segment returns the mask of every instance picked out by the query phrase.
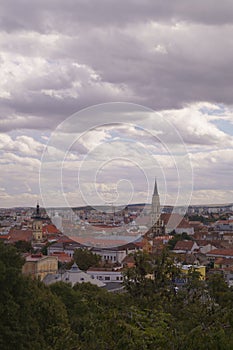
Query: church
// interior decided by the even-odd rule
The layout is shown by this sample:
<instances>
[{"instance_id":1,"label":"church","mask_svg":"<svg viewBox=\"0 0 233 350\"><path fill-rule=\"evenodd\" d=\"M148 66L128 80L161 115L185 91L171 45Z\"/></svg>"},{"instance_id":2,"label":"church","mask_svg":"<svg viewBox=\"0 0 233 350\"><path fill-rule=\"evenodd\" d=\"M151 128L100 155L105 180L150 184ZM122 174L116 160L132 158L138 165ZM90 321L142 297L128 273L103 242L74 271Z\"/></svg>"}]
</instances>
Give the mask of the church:
<instances>
[{"instance_id":1,"label":"church","mask_svg":"<svg viewBox=\"0 0 233 350\"><path fill-rule=\"evenodd\" d=\"M167 214L169 213L161 213L160 198L157 184L157 180L155 179L154 189L152 197L152 201L150 219L150 229L146 232L145 237L146 238L153 241L157 238L163 236L167 236L172 233L181 233L185 232L190 235L194 235L194 229L189 223L189 221L182 216L177 213Z\"/></svg>"},{"instance_id":2,"label":"church","mask_svg":"<svg viewBox=\"0 0 233 350\"><path fill-rule=\"evenodd\" d=\"M157 182L156 178L155 180L154 189L152 197L151 213L150 218L150 228L148 232L145 234L150 238L154 238L157 236L163 236L165 233L165 229L163 221L161 217L161 213L160 198L158 190Z\"/></svg>"}]
</instances>

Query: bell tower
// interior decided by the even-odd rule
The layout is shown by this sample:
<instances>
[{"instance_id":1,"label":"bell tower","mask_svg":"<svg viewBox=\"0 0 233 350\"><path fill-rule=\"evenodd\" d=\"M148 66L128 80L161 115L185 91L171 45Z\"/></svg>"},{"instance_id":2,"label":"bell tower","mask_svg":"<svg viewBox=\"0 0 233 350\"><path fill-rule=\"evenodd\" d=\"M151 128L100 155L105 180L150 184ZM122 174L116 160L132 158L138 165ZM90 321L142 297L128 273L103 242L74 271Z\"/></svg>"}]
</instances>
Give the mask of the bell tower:
<instances>
[{"instance_id":1,"label":"bell tower","mask_svg":"<svg viewBox=\"0 0 233 350\"><path fill-rule=\"evenodd\" d=\"M37 203L36 212L34 216L33 217L32 230L33 228L33 240L37 242L43 241L42 240L43 236L42 225L42 219L40 213L39 203Z\"/></svg>"}]
</instances>

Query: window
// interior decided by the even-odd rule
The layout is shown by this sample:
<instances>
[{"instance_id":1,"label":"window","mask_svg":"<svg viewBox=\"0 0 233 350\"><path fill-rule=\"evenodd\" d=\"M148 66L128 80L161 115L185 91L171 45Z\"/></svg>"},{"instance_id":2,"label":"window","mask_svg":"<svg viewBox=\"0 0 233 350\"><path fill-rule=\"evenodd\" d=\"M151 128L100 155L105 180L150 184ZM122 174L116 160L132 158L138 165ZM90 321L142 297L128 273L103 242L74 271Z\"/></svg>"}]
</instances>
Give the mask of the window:
<instances>
[{"instance_id":1,"label":"window","mask_svg":"<svg viewBox=\"0 0 233 350\"><path fill-rule=\"evenodd\" d=\"M105 278L106 282L108 280L110 280L110 276L105 276Z\"/></svg>"}]
</instances>

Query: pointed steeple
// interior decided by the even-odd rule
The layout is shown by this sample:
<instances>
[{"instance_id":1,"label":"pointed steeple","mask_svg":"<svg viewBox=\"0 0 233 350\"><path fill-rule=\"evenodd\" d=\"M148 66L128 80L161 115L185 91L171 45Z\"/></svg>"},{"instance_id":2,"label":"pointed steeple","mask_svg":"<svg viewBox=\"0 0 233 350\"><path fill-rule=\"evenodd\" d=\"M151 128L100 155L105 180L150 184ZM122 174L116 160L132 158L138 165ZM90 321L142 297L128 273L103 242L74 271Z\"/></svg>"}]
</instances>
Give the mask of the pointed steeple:
<instances>
[{"instance_id":1,"label":"pointed steeple","mask_svg":"<svg viewBox=\"0 0 233 350\"><path fill-rule=\"evenodd\" d=\"M157 179L155 178L154 190L153 195L154 196L158 196L159 195L158 192L157 183Z\"/></svg>"},{"instance_id":2,"label":"pointed steeple","mask_svg":"<svg viewBox=\"0 0 233 350\"><path fill-rule=\"evenodd\" d=\"M40 210L39 203L37 200L36 212L36 216L40 216Z\"/></svg>"}]
</instances>

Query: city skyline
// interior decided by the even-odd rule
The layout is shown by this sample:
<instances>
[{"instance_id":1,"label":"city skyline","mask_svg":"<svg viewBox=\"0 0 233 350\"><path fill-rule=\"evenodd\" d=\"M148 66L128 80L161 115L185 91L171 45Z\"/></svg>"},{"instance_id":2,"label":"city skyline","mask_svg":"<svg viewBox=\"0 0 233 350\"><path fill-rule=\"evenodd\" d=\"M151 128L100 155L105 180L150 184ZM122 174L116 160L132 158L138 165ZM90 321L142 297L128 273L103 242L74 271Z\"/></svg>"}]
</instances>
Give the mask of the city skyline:
<instances>
[{"instance_id":1,"label":"city skyline","mask_svg":"<svg viewBox=\"0 0 233 350\"><path fill-rule=\"evenodd\" d=\"M2 5L0 28L0 40L1 44L0 131L1 172L0 177L0 207L34 206L37 201L43 202L40 191L42 186L42 195L48 195L48 205L63 205L63 198L57 197L58 189L54 184L54 178L59 178L55 162L51 172L39 182L39 172L44 165L42 157L48 143L52 144L54 155L61 161L65 155L63 189L68 205L75 206L113 201L119 190L119 204L150 202L154 177L157 175L162 204L175 205L180 189L178 204L224 204L233 202L232 174L233 170L233 115L231 67L233 56L232 40L233 28L231 17L233 5L226 1L218 3L196 1L189 9L186 1L162 2L158 1L152 2L125 1L122 5L113 1L92 3L93 11L89 12L89 1L43 2L32 4L21 0L8 2ZM76 116L76 124L69 124L70 116L84 108L88 109ZM77 188L77 173L84 163L84 168ZM89 194L85 199L80 194L80 189ZM182 146L182 151L174 161L172 152L178 154ZM96 183L88 174L95 174ZM105 114L109 104L111 109ZM182 172L182 182L178 177ZM135 168L136 161L141 165ZM76 142L69 144L71 138ZM104 165L99 169L101 160ZM43 188L43 179L47 185Z\"/></svg>"}]
</instances>

